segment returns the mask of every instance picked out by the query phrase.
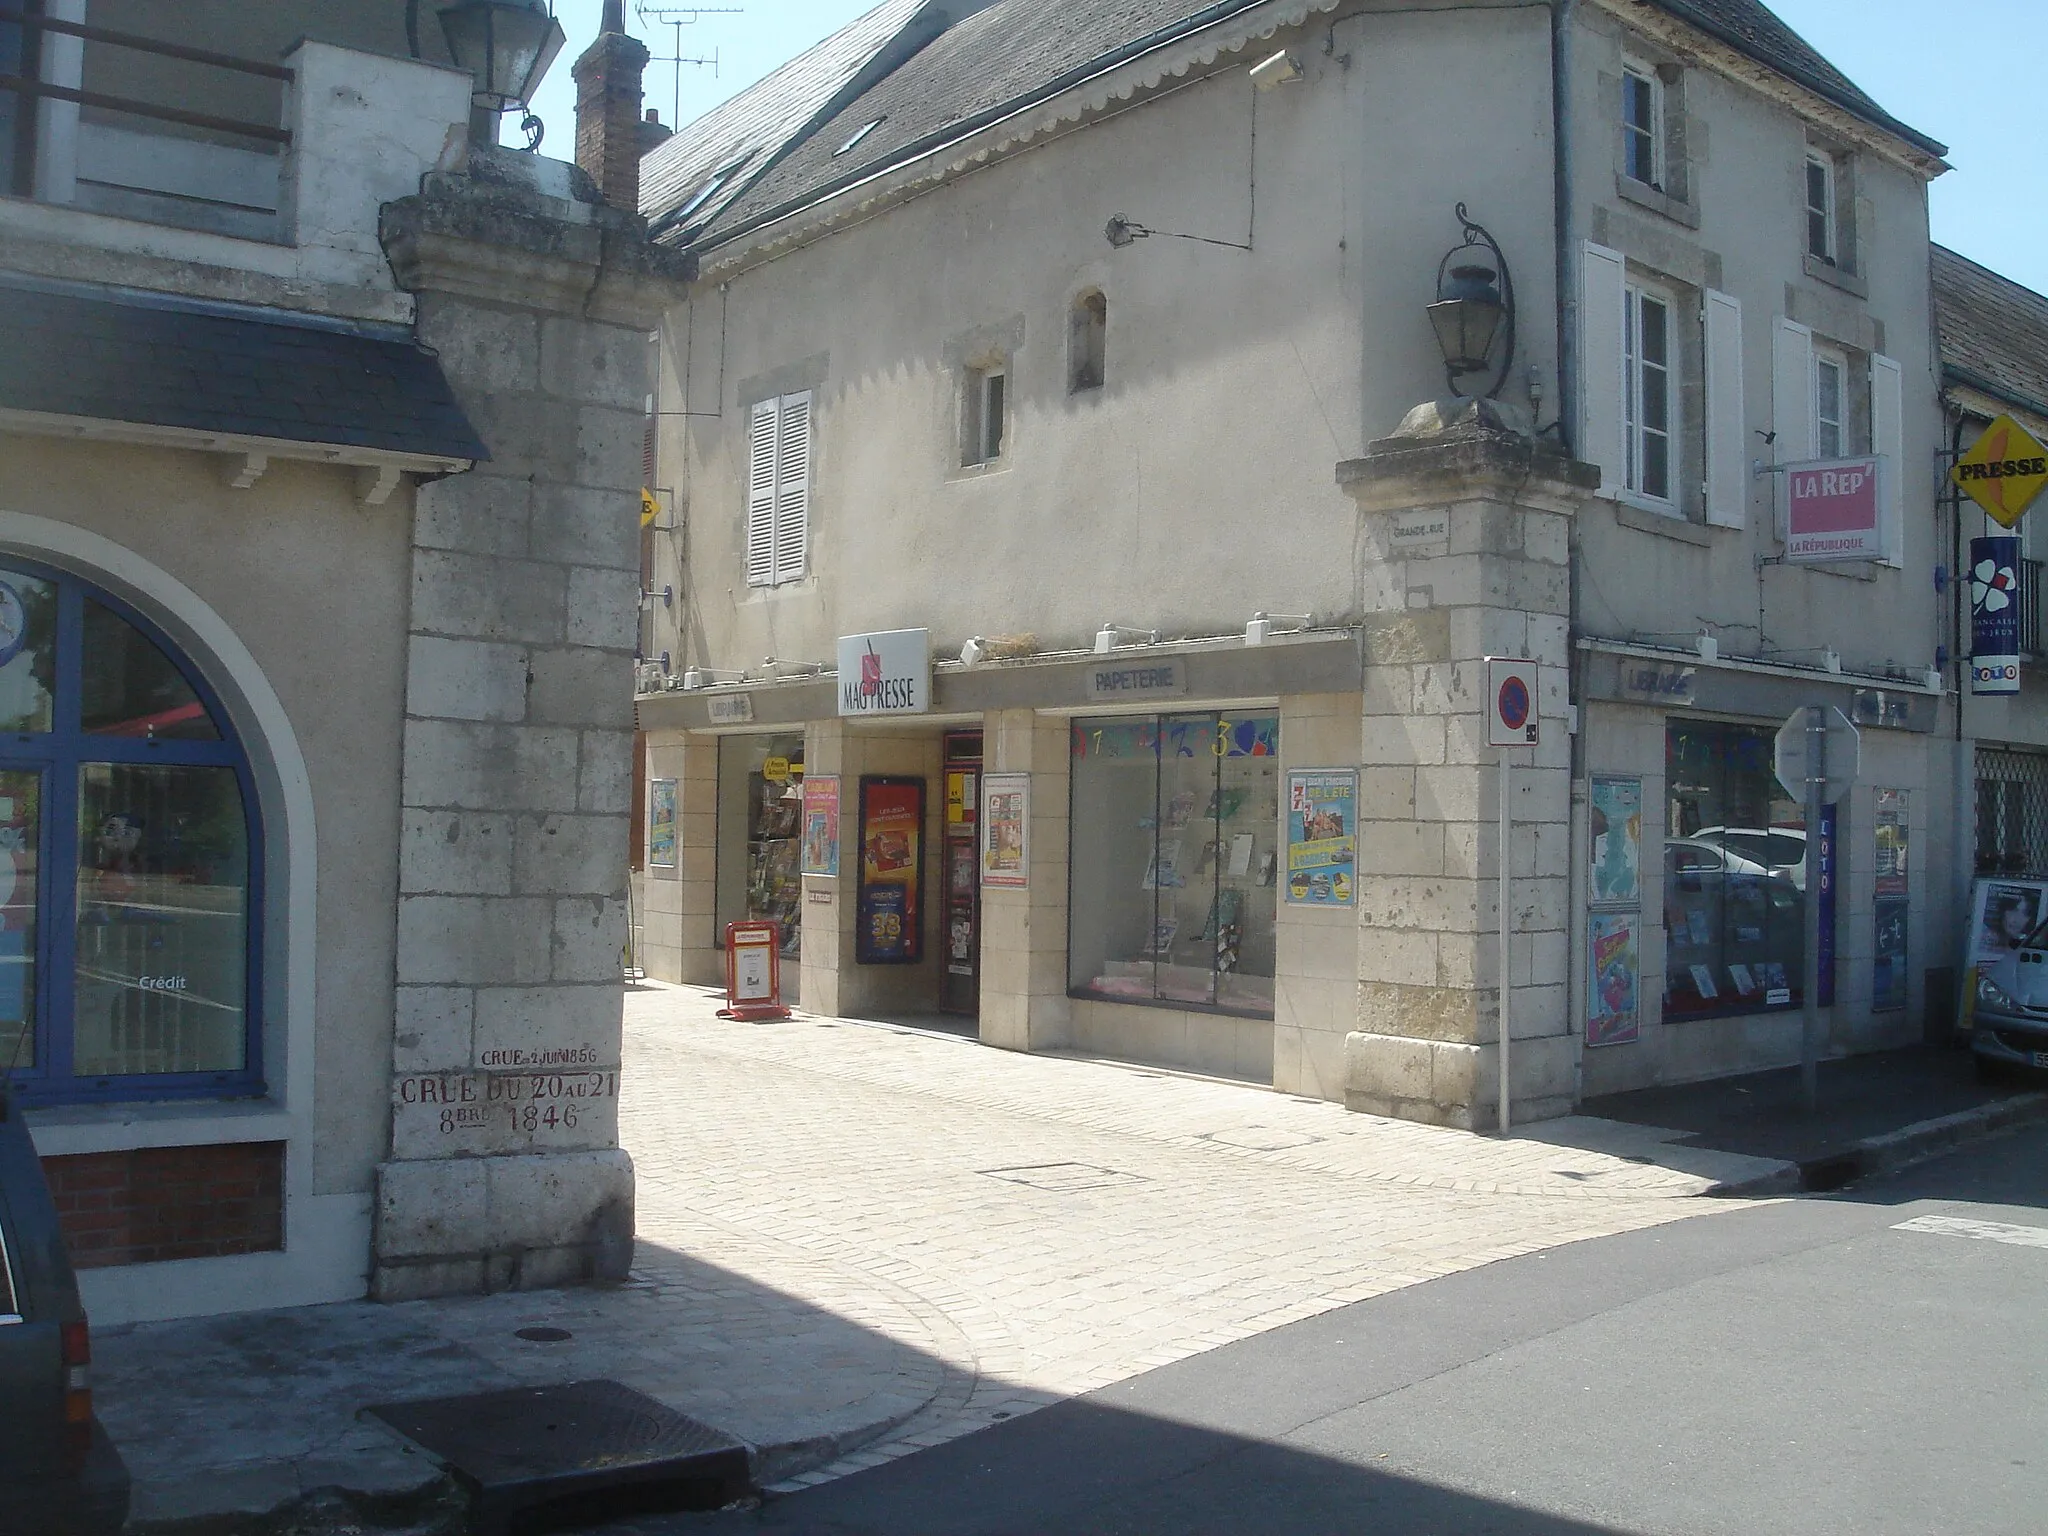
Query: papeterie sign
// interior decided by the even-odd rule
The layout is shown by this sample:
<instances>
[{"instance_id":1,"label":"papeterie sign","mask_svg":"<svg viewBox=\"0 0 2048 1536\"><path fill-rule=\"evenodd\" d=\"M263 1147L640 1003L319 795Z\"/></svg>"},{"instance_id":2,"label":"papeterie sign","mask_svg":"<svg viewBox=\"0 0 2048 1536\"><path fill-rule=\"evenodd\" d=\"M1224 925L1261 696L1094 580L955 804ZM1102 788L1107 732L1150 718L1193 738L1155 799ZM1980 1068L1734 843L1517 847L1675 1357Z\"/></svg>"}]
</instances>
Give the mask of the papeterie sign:
<instances>
[{"instance_id":1,"label":"papeterie sign","mask_svg":"<svg viewBox=\"0 0 2048 1536\"><path fill-rule=\"evenodd\" d=\"M838 644L838 715L843 716L877 716L923 714L930 710L931 669L929 631L917 629L840 637Z\"/></svg>"},{"instance_id":2,"label":"papeterie sign","mask_svg":"<svg viewBox=\"0 0 2048 1536\"><path fill-rule=\"evenodd\" d=\"M1128 663L1098 662L1089 666L1087 674L1087 697L1092 701L1106 702L1149 697L1186 695L1189 690L1185 662L1178 659Z\"/></svg>"},{"instance_id":3,"label":"papeterie sign","mask_svg":"<svg viewBox=\"0 0 2048 1536\"><path fill-rule=\"evenodd\" d=\"M1875 560L1885 557L1880 525L1882 460L1872 457L1792 464L1786 467L1787 525L1786 560L1796 562Z\"/></svg>"}]
</instances>

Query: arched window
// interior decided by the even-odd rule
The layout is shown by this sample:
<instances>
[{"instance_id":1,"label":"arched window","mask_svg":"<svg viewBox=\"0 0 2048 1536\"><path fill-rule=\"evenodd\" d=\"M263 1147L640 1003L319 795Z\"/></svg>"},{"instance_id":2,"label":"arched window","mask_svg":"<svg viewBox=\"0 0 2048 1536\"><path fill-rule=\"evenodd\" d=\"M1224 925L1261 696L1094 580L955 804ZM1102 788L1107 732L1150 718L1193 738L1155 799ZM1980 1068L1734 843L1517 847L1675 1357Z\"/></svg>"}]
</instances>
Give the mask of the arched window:
<instances>
[{"instance_id":1,"label":"arched window","mask_svg":"<svg viewBox=\"0 0 2048 1536\"><path fill-rule=\"evenodd\" d=\"M120 601L67 575L11 560L0 565L0 1067L40 1101L249 1095L262 1091L257 1011L260 908L260 831L249 765L217 700L166 640Z\"/></svg>"},{"instance_id":2,"label":"arched window","mask_svg":"<svg viewBox=\"0 0 2048 1536\"><path fill-rule=\"evenodd\" d=\"M1075 298L1070 314L1069 357L1069 393L1102 387L1105 381L1105 363L1107 311L1106 298L1099 290L1089 290Z\"/></svg>"}]
</instances>

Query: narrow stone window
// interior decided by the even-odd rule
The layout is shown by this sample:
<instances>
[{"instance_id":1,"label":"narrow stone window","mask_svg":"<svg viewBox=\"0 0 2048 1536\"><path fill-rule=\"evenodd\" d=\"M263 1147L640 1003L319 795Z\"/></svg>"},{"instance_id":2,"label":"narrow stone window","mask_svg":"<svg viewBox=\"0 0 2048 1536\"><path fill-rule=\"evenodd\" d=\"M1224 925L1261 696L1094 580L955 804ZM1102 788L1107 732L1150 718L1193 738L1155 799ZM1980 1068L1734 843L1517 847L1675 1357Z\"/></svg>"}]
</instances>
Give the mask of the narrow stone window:
<instances>
[{"instance_id":1,"label":"narrow stone window","mask_svg":"<svg viewBox=\"0 0 2048 1536\"><path fill-rule=\"evenodd\" d=\"M1653 67L1631 61L1624 67L1623 90L1624 166L1626 176L1659 191L1665 190L1665 163L1664 87Z\"/></svg>"},{"instance_id":2,"label":"narrow stone window","mask_svg":"<svg viewBox=\"0 0 2048 1536\"><path fill-rule=\"evenodd\" d=\"M1099 291L1091 290L1075 298L1070 314L1069 363L1069 393L1101 388L1106 380L1105 366L1107 311L1106 297Z\"/></svg>"},{"instance_id":3,"label":"narrow stone window","mask_svg":"<svg viewBox=\"0 0 2048 1536\"><path fill-rule=\"evenodd\" d=\"M1006 424L1006 373L1000 365L969 369L966 376L962 415L961 464L965 467L989 463L1001 458Z\"/></svg>"},{"instance_id":4,"label":"narrow stone window","mask_svg":"<svg viewBox=\"0 0 2048 1536\"><path fill-rule=\"evenodd\" d=\"M1833 161L1822 153L1809 152L1805 170L1807 252L1816 259L1834 266L1838 258L1838 226L1836 171Z\"/></svg>"}]
</instances>

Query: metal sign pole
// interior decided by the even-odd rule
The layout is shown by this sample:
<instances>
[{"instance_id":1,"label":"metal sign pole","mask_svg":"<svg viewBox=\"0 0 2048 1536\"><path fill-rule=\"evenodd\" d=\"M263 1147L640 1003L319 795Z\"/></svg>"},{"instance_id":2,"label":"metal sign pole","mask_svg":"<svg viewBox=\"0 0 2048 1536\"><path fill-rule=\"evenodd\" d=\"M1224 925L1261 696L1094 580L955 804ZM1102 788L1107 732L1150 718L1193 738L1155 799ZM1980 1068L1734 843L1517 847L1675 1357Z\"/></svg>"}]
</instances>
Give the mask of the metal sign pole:
<instances>
[{"instance_id":1,"label":"metal sign pole","mask_svg":"<svg viewBox=\"0 0 2048 1536\"><path fill-rule=\"evenodd\" d=\"M1498 1092L1498 1131L1505 1136L1510 1127L1510 1054L1511 1050L1510 1005L1512 986L1511 945L1511 878L1512 862L1510 785L1511 767L1507 750L1500 751L1498 781L1499 892L1498 896L1499 969L1498 1004L1499 1029Z\"/></svg>"},{"instance_id":2,"label":"metal sign pole","mask_svg":"<svg viewBox=\"0 0 2048 1536\"><path fill-rule=\"evenodd\" d=\"M1820 1030L1818 1012L1820 967L1821 835L1826 768L1827 711L1824 706L1809 706L1806 711L1805 815L1806 835L1806 886L1804 894L1804 962L1802 1016L1802 1093L1807 1111L1817 1108L1817 1072Z\"/></svg>"}]
</instances>

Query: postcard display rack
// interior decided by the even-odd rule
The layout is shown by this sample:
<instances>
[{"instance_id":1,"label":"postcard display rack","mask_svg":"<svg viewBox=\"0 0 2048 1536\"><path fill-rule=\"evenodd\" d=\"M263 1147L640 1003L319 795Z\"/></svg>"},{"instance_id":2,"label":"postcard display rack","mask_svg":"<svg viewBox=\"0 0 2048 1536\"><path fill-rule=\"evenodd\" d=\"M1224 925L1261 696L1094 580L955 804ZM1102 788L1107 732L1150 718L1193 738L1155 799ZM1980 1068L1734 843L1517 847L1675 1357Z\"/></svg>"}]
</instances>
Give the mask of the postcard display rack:
<instances>
[{"instance_id":1,"label":"postcard display rack","mask_svg":"<svg viewBox=\"0 0 2048 1536\"><path fill-rule=\"evenodd\" d=\"M1118 843L1133 855L1111 878L1126 887L1138 920L1123 929L1138 943L1124 948L1127 958L1107 958L1084 990L1105 997L1179 1003L1268 1016L1273 1008L1274 935L1280 849L1280 793L1275 721L1225 721L1192 729L1193 748L1176 753L1173 721L1160 745L1156 794L1128 806L1132 814Z\"/></svg>"},{"instance_id":2,"label":"postcard display rack","mask_svg":"<svg viewBox=\"0 0 2048 1536\"><path fill-rule=\"evenodd\" d=\"M802 794L801 779L782 766L778 778L756 772L751 776L749 808L747 918L776 922L782 936L782 955L794 959L800 939Z\"/></svg>"}]
</instances>

